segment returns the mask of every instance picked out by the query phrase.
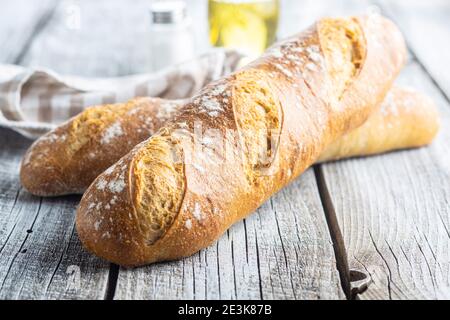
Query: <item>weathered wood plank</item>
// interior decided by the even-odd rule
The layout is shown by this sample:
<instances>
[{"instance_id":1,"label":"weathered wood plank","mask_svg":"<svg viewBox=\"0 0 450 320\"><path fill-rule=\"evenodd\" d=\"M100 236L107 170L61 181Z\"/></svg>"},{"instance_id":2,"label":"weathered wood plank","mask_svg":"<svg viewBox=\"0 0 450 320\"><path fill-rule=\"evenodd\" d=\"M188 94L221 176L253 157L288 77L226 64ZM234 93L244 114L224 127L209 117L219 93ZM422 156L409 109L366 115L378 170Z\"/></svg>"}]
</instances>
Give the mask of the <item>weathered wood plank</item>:
<instances>
[{"instance_id":1,"label":"weathered wood plank","mask_svg":"<svg viewBox=\"0 0 450 320\"><path fill-rule=\"evenodd\" d=\"M2 228L0 235L1 252L0 261L0 298L78 298L102 299L115 289L108 286L109 264L94 257L82 249L74 229L74 213L80 197L68 197L52 199L37 198L20 189L18 170L20 158L30 142L2 128L2 152L0 162L7 164L4 176L0 183L4 195L0 203L0 220ZM25 53L22 63L26 65L44 65L61 72L81 74L94 76L107 75L115 76L134 71L143 71L138 61L134 60L136 53L145 58L145 53L139 52L129 46L139 44L139 32L147 28L148 21L145 7L149 1L138 1L131 6L125 1L108 1L92 2L83 0L64 2L59 5L47 25L34 39L28 51L18 50ZM77 18L70 15L80 13L79 30L77 26ZM137 63L132 65L140 70L134 70L127 63L131 61ZM135 18L139 14L145 15L145 20ZM113 32L117 37L104 36L109 32ZM86 51L79 50L87 46ZM105 56L105 50L111 54Z\"/></svg>"},{"instance_id":2,"label":"weathered wood plank","mask_svg":"<svg viewBox=\"0 0 450 320\"><path fill-rule=\"evenodd\" d=\"M429 299L450 297L450 165L450 148L448 144L450 137L450 107L446 101L417 63L411 62L403 72L399 82L409 84L431 95L440 107L442 120L441 132L435 142L427 148L397 152L368 158L348 160L323 166L325 179L331 194L348 253L350 267L368 274L373 280L368 289L359 296L364 299Z\"/></svg>"},{"instance_id":3,"label":"weathered wood plank","mask_svg":"<svg viewBox=\"0 0 450 320\"><path fill-rule=\"evenodd\" d=\"M314 177L313 171L309 170L299 179L276 195L248 218L232 227L217 243L191 257L179 261L157 264L137 269L120 269L115 298L120 299L343 299L344 295L341 288L331 241Z\"/></svg>"},{"instance_id":4,"label":"weathered wood plank","mask_svg":"<svg viewBox=\"0 0 450 320\"><path fill-rule=\"evenodd\" d=\"M44 26L51 15L56 5L56 0L46 0L40 1L38 6L34 0L17 0L13 1L3 1L1 5L0 16L0 63L17 63L28 46L36 35Z\"/></svg>"},{"instance_id":5,"label":"weathered wood plank","mask_svg":"<svg viewBox=\"0 0 450 320\"><path fill-rule=\"evenodd\" d=\"M0 203L0 298L29 299L103 299L107 292L108 277L110 265L91 255L82 249L74 228L75 210L80 197L65 197L49 199L34 197L21 188L18 175L18 170L21 157L31 142L5 129L1 129L0 137L2 172L0 183L2 197ZM46 27L34 33L35 38L29 39L31 46L45 47L47 34L51 29ZM65 21L65 8L62 3L56 10L48 24L56 28L57 24ZM17 49L12 48L12 52L21 52L13 60L22 63L21 56L23 52L30 63L39 60L25 47ZM78 66L70 59L62 59L65 68L76 74ZM45 49L45 55L56 62L61 57L55 56L53 51ZM112 70L115 65L106 65ZM29 4L30 7L40 7ZM65 27L60 25L60 29Z\"/></svg>"},{"instance_id":6,"label":"weathered wood plank","mask_svg":"<svg viewBox=\"0 0 450 320\"><path fill-rule=\"evenodd\" d=\"M409 46L417 56L421 63L436 81L439 86L444 90L448 101L450 94L450 61L448 57L448 52L450 52L450 43L448 40L450 33L450 25L449 21L450 13L450 2L446 0L433 0L429 1L411 0L400 0L394 1L378 0L384 12L390 16L398 23L404 34Z\"/></svg>"},{"instance_id":7,"label":"weathered wood plank","mask_svg":"<svg viewBox=\"0 0 450 320\"><path fill-rule=\"evenodd\" d=\"M73 298L103 298L105 290L109 268L109 264L103 262L82 250L74 229L74 213L79 200L78 196L47 199L32 196L21 188L18 176L18 170L21 157L30 142L16 133L2 128L0 132L0 194L0 299L29 299L56 298L60 299Z\"/></svg>"},{"instance_id":8,"label":"weathered wood plank","mask_svg":"<svg viewBox=\"0 0 450 320\"><path fill-rule=\"evenodd\" d=\"M74 231L74 213L79 197L52 199L42 199L34 197L20 189L17 172L21 156L30 142L2 128L1 155L0 162L5 165L3 178L0 182L2 193L0 218L1 224L0 242L1 246L0 267L0 298L103 298L111 288L106 288L107 284L109 264L100 261L82 249ZM93 14L82 19L85 27L79 30L70 30L66 24L66 6L60 5L46 28L32 44L31 51L27 53L22 49L8 48L15 52L25 52L26 65L40 65L43 57L48 60L48 66L64 72L97 75L103 70L109 75L117 75L124 72L122 65L110 60L104 59L101 43L92 43L86 58L98 57L94 64L82 62L78 64L76 58L77 45L82 46L97 22ZM121 50L122 43L116 42L111 44L110 52L118 59L125 61L132 61L129 50ZM128 15L129 11L120 9L116 6L96 36L104 36L104 32L115 22L113 15L122 14ZM73 1L73 5L81 5L84 13L97 13L110 3L88 5L86 1L82 3ZM64 44L74 38L79 40L72 48L65 49ZM53 42L60 44L59 51L46 47ZM118 41L129 38L129 34L122 33ZM11 53L11 60L20 60L21 57ZM119 5L130 7L123 0ZM129 17L125 20L134 21L133 17ZM20 11L20 7L11 7Z\"/></svg>"}]
</instances>

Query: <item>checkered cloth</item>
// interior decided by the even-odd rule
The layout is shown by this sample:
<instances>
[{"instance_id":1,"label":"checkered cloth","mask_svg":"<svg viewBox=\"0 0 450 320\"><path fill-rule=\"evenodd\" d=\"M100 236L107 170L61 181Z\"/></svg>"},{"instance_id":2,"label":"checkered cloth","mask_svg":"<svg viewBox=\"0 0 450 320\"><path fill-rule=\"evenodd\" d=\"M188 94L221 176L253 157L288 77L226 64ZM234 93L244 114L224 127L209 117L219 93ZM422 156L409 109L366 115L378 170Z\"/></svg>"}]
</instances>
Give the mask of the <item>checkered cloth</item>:
<instances>
[{"instance_id":1,"label":"checkered cloth","mask_svg":"<svg viewBox=\"0 0 450 320\"><path fill-rule=\"evenodd\" d=\"M88 106L126 101L136 96L148 96L172 99L188 98L209 82L233 71L237 68L242 56L236 51L216 49L195 59L168 68L154 74L143 74L113 78L85 78L59 75L47 69L28 69L13 65L0 65L0 126L10 128L30 138L36 138L68 119L79 113Z\"/></svg>"}]
</instances>

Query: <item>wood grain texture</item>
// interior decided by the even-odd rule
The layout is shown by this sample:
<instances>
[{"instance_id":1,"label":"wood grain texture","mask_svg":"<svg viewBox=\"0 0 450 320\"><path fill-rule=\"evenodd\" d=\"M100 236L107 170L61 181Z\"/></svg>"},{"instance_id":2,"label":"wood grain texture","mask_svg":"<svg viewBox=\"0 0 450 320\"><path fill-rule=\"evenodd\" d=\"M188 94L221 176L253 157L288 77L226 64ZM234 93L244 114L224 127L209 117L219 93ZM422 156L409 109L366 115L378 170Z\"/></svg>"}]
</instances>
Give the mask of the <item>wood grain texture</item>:
<instances>
[{"instance_id":1,"label":"wood grain texture","mask_svg":"<svg viewBox=\"0 0 450 320\"><path fill-rule=\"evenodd\" d=\"M15 133L0 127L0 161L1 165L0 184L0 299L103 299L106 293L109 269L110 265L89 254L82 249L74 228L74 213L80 197L46 198L34 197L21 188L18 175L20 160L31 142ZM30 21L16 20L12 28L18 32L28 32L27 43L17 41L7 50L8 54L0 57L4 61L12 60L21 63L24 55L28 55L29 46L39 45L39 37L45 37L47 30L45 24L60 19L55 13L50 16L44 2L42 7L20 0L9 13L17 9L17 16L22 10L30 10ZM10 41L5 34L0 32L0 42ZM64 60L65 66L70 69L71 60ZM34 21L45 21L45 23L31 24ZM76 72L76 66L72 63L72 71ZM52 52L46 51L47 56L51 56Z\"/></svg>"},{"instance_id":2,"label":"wood grain texture","mask_svg":"<svg viewBox=\"0 0 450 320\"><path fill-rule=\"evenodd\" d=\"M432 76L436 83L445 93L448 101L450 96L450 60L447 56L450 51L450 43L448 39L450 35L450 2L446 0L433 0L429 1L413 0L398 0L394 1L382 0L377 0L384 12L397 22L404 34L409 46L417 57L420 62Z\"/></svg>"},{"instance_id":3,"label":"wood grain texture","mask_svg":"<svg viewBox=\"0 0 450 320\"><path fill-rule=\"evenodd\" d=\"M302 177L280 192L248 218L232 227L216 244L186 259L168 263L161 263L138 269L120 269L115 298L120 299L338 299L344 298L336 266L332 245L315 182L313 171L309 170Z\"/></svg>"},{"instance_id":4,"label":"wood grain texture","mask_svg":"<svg viewBox=\"0 0 450 320\"><path fill-rule=\"evenodd\" d=\"M0 128L0 163L2 163L0 176L0 299L50 299L85 298L94 299L103 298L106 287L109 265L90 255L83 250L74 229L74 213L79 200L78 196L59 198L41 198L32 196L21 188L18 176L19 165L22 154L31 142L11 131Z\"/></svg>"},{"instance_id":5,"label":"wood grain texture","mask_svg":"<svg viewBox=\"0 0 450 320\"><path fill-rule=\"evenodd\" d=\"M369 275L372 281L367 290L358 297L365 299L429 299L450 298L450 164L450 149L448 143L450 136L450 107L446 101L417 63L412 62L404 70L399 83L409 84L432 96L440 108L442 120L442 129L436 141L429 147L416 150L402 151L368 158L347 160L342 162L323 165L324 175L329 188L347 249L350 268Z\"/></svg>"}]
</instances>

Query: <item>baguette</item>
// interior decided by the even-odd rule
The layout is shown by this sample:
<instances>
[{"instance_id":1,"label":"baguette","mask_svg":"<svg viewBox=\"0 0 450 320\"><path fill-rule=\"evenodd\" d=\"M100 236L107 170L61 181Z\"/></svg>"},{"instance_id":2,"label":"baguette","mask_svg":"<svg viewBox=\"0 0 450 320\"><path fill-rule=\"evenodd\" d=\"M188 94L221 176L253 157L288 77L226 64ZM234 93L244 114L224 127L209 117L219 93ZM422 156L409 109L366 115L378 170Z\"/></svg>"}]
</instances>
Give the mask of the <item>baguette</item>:
<instances>
[{"instance_id":1,"label":"baguette","mask_svg":"<svg viewBox=\"0 0 450 320\"><path fill-rule=\"evenodd\" d=\"M273 194L286 185L317 160L326 146L345 133L361 125L382 101L405 61L405 48L402 36L393 23L379 16L351 18L322 19L307 30L274 46L260 58L245 68L207 86L153 136L136 147L98 177L84 194L77 211L76 228L83 245L94 254L120 265L134 266L189 256L214 242L234 223L251 213Z\"/></svg>"},{"instance_id":2,"label":"baguette","mask_svg":"<svg viewBox=\"0 0 450 320\"><path fill-rule=\"evenodd\" d=\"M423 146L429 144L435 137L439 129L439 117L437 109L432 100L427 96L407 88L400 88L394 87L387 95L380 108L375 111L363 125L342 136L326 147L325 151L320 155L319 162L323 162L351 157L372 155L400 149L413 148Z\"/></svg>"},{"instance_id":3,"label":"baguette","mask_svg":"<svg viewBox=\"0 0 450 320\"><path fill-rule=\"evenodd\" d=\"M96 177L132 149L135 145L149 137L169 119L183 103L179 100L165 100L157 98L136 98L122 104L113 104L91 107L45 135L33 143L22 159L20 174L21 183L30 193L40 196L55 196L59 195L83 193Z\"/></svg>"},{"instance_id":4,"label":"baguette","mask_svg":"<svg viewBox=\"0 0 450 320\"><path fill-rule=\"evenodd\" d=\"M151 98L137 98L126 103L91 107L38 140L29 148L22 162L20 173L22 185L31 193L42 196L54 196L75 193L83 193L96 177L130 151L136 145L152 135L182 107L184 100L171 101ZM375 154L400 149L418 147L430 143L436 134L439 126L437 110L431 99L413 90L393 87L383 102L362 126L341 137L326 148L318 160L322 162L350 157ZM121 128L122 134L117 134L106 140L111 127ZM112 112L112 117L98 116ZM73 151L75 143L80 147Z\"/></svg>"}]
</instances>

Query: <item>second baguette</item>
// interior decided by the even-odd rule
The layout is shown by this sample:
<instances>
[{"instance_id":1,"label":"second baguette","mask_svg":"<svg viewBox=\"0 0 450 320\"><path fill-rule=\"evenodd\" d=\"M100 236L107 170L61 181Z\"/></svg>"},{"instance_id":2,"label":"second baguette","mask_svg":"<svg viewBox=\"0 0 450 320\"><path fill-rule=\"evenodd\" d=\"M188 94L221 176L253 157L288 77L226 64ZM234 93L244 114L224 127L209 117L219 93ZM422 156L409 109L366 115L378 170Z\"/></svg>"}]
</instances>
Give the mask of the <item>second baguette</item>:
<instances>
[{"instance_id":1,"label":"second baguette","mask_svg":"<svg viewBox=\"0 0 450 320\"><path fill-rule=\"evenodd\" d=\"M21 184L31 193L40 196L54 196L83 193L96 177L128 152L137 144L146 139L159 129L166 121L170 119L183 102L178 100L165 100L157 98L137 98L124 103L113 104L91 107L35 141L27 151L22 160L20 171Z\"/></svg>"},{"instance_id":2,"label":"second baguette","mask_svg":"<svg viewBox=\"0 0 450 320\"><path fill-rule=\"evenodd\" d=\"M411 89L394 87L388 94L382 104L369 118L363 125L342 136L328 146L319 158L319 162L334 160L352 157L372 155L400 149L419 147L430 143L436 135L439 129L439 116L436 106L429 97Z\"/></svg>"}]
</instances>

